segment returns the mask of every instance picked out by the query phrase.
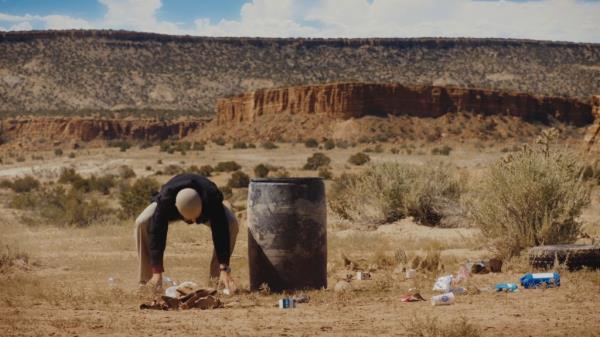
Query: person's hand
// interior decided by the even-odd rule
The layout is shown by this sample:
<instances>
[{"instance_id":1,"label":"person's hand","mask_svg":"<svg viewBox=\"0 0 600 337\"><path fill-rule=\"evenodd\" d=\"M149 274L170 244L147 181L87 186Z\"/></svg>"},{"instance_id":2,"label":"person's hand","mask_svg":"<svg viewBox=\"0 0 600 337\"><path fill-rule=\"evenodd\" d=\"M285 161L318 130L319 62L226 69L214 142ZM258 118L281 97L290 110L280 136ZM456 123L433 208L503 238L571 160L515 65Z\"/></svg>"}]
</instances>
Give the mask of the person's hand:
<instances>
[{"instance_id":1,"label":"person's hand","mask_svg":"<svg viewBox=\"0 0 600 337\"><path fill-rule=\"evenodd\" d=\"M151 279L147 282L147 286L152 290L156 292L158 292L162 290L162 273L154 273Z\"/></svg>"},{"instance_id":2,"label":"person's hand","mask_svg":"<svg viewBox=\"0 0 600 337\"><path fill-rule=\"evenodd\" d=\"M234 294L237 290L237 287L232 277L230 272L223 270L220 272L219 283L222 284L226 288L224 289L228 289L230 294Z\"/></svg>"}]
</instances>

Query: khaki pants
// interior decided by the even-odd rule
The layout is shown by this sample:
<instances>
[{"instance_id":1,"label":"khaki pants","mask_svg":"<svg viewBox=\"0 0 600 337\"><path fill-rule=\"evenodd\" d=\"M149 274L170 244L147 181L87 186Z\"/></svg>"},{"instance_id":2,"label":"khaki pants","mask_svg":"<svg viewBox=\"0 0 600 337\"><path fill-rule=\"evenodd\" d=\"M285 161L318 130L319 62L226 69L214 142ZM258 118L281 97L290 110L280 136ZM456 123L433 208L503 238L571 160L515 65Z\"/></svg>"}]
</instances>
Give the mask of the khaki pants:
<instances>
[{"instance_id":1,"label":"khaki pants","mask_svg":"<svg viewBox=\"0 0 600 337\"><path fill-rule=\"evenodd\" d=\"M149 252L149 248L148 229L151 218L156 208L156 203L152 203L140 214L136 220L136 227L135 232L137 245L139 272L139 283L144 284L151 279L152 275ZM230 243L230 253L232 253L235 245L235 243L239 229L239 224L234 214L228 208L224 206L229 227ZM219 278L219 264L214 247L213 249L210 267L210 278Z\"/></svg>"}]
</instances>

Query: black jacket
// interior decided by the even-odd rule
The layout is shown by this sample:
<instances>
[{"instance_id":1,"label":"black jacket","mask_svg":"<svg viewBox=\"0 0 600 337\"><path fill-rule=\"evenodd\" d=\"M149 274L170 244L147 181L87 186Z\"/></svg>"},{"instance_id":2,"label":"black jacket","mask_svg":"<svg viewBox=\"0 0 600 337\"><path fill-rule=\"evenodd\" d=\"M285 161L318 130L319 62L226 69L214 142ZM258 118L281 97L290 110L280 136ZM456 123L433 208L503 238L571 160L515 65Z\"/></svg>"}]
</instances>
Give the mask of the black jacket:
<instances>
[{"instance_id":1,"label":"black jacket","mask_svg":"<svg viewBox=\"0 0 600 337\"><path fill-rule=\"evenodd\" d=\"M211 226L213 244L218 260L222 264L229 264L230 253L229 232L228 222L223 204L223 196L216 185L205 177L193 174L181 174L174 177L161 187L160 191L153 199L157 204L157 208L150 221L149 228L150 261L152 266L162 268L168 227L170 221L183 219L177 210L175 204L176 195L181 190L185 188L192 188L196 190L202 200L203 208L202 214L196 223L204 223L208 221Z\"/></svg>"}]
</instances>

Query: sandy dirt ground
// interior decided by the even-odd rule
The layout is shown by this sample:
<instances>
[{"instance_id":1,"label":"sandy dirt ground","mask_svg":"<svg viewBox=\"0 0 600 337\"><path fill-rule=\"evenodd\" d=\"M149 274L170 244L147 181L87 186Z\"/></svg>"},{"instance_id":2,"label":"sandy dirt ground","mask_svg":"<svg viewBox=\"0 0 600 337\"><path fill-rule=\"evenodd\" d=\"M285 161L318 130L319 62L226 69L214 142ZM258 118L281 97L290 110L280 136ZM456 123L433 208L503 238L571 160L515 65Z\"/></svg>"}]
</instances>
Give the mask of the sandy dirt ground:
<instances>
[{"instance_id":1,"label":"sandy dirt ground","mask_svg":"<svg viewBox=\"0 0 600 337\"><path fill-rule=\"evenodd\" d=\"M138 289L136 282L136 255L132 223L127 221L80 228L63 228L46 224L26 225L21 221L21 213L6 206L6 195L2 193L0 213L1 243L26 253L30 259L26 265L11 267L0 272L0 336L367 336L600 336L600 271L561 272L562 287L550 289L522 290L516 293L497 293L485 290L499 282L516 282L521 275L529 270L525 261L514 260L504 265L503 273L472 276L463 286L478 291L457 297L455 305L435 307L428 301L434 293L431 289L436 277L456 272L460 263L468 259L487 258L490 254L478 230L469 228L444 229L419 226L408 219L370 231L330 228L328 234L328 289L305 292L311 300L288 311L274 307L281 294L249 293L222 297L225 308L213 310L165 311L139 311L139 305L152 299L152 295ZM113 149L81 150L75 159L56 159L48 153L48 160L1 166L0 175L11 176L30 173L34 167L51 179L58 167L74 165L84 173L109 171L123 164L133 165L139 175L144 175L146 165L155 167L158 159L163 159L163 166L173 163L202 165L232 159L250 169L260 162L276 162L292 170L301 166L312 150L300 148L295 152L285 148L274 151L258 150L214 150L185 156L159 153L155 148L121 153ZM208 263L212 246L208 227L177 223L170 227L165 261L166 275L178 281L193 281L207 286ZM431 272L419 271L415 279L405 279L404 275L381 263L382 256L393 256L400 248L410 257L424 254L430 249L440 250L444 269ZM353 289L348 292L333 292L332 287L348 274L339 257L342 252L362 266L378 264L372 280L351 282ZM248 289L247 234L244 217L240 212L242 226L232 259L233 275L241 288ZM499 153L486 153L476 156L458 151L449 157L453 164L475 170L499 157ZM598 197L595 193L592 207L584 215L591 232L599 226ZM331 152L334 170L344 169L346 157L358 150L348 149ZM426 163L429 156L392 156L388 154L373 154L374 161L390 159ZM416 287L428 302L403 303L399 298ZM217 176L216 180L225 182L226 176Z\"/></svg>"}]
</instances>

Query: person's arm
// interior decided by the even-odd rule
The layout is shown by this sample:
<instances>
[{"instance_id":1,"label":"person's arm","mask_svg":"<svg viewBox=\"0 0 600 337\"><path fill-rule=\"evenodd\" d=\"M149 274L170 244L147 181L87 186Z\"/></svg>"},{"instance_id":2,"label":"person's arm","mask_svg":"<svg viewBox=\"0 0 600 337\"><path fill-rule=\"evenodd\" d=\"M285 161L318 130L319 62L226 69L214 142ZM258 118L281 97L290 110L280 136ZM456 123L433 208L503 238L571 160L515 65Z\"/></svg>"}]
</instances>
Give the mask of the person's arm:
<instances>
[{"instance_id":1,"label":"person's arm","mask_svg":"<svg viewBox=\"0 0 600 337\"><path fill-rule=\"evenodd\" d=\"M229 225L223 204L219 202L214 205L211 205L211 213L210 220L213 244L218 260L221 265L228 266L230 261L230 248Z\"/></svg>"},{"instance_id":2,"label":"person's arm","mask_svg":"<svg viewBox=\"0 0 600 337\"><path fill-rule=\"evenodd\" d=\"M158 202L157 208L151 220L148 232L149 240L150 261L153 273L158 274L164 272L163 263L163 258L166 245L166 241L168 228L168 211L166 208L166 203L164 202Z\"/></svg>"}]
</instances>

